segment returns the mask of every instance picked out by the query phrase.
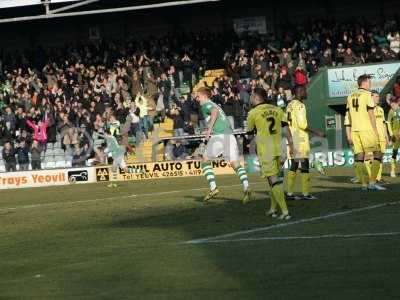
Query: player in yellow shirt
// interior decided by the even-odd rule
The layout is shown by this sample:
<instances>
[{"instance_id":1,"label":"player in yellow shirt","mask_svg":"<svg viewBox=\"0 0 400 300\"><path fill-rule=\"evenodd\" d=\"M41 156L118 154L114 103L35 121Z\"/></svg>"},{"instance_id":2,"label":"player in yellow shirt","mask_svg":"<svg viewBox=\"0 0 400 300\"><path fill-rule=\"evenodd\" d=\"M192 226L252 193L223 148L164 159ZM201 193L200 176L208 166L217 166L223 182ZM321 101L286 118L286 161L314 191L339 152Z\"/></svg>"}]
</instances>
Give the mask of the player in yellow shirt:
<instances>
[{"instance_id":1,"label":"player in yellow shirt","mask_svg":"<svg viewBox=\"0 0 400 300\"><path fill-rule=\"evenodd\" d=\"M391 108L388 114L388 129L392 142L392 146L393 151L392 153L391 168L390 177L396 177L396 164L397 160L398 150L400 146L400 117L399 102L399 98L391 98L390 104Z\"/></svg>"},{"instance_id":2,"label":"player in yellow shirt","mask_svg":"<svg viewBox=\"0 0 400 300\"><path fill-rule=\"evenodd\" d=\"M361 75L358 79L358 90L348 96L346 108L348 112L351 129L352 141L352 145L354 150L355 160L354 166L356 174L360 182L363 182L364 167L367 169L369 180L368 189L373 190L385 190L385 188L376 183L376 180L382 160L382 154L380 150L378 130L376 124L376 120L374 112L375 104L372 98L371 92L369 91L371 84L371 77L368 75ZM373 158L372 163L365 155L371 152L373 153Z\"/></svg>"},{"instance_id":3,"label":"player in yellow shirt","mask_svg":"<svg viewBox=\"0 0 400 300\"><path fill-rule=\"evenodd\" d=\"M375 104L374 113L376 121L376 125L378 133L379 147L381 152L383 156L389 143L389 138L387 132L387 128L384 111L382 107L379 105L380 101L379 93L376 91L372 91L371 93L373 100ZM376 180L379 183L384 183L382 179L382 173L383 165L381 160L377 175Z\"/></svg>"},{"instance_id":4,"label":"player in yellow shirt","mask_svg":"<svg viewBox=\"0 0 400 300\"><path fill-rule=\"evenodd\" d=\"M277 205L282 212L278 219L285 220L291 219L286 203L283 188L283 182L278 175L281 168L282 129L282 127L287 126L286 117L283 111L279 107L266 103L267 95L265 90L261 88L256 88L251 95L251 103L253 107L248 115L247 124L247 129L249 133L256 131L256 141L257 153L261 166L261 170L262 176L267 178L271 190L270 192L271 206L267 215L274 217L278 217L277 212ZM291 145L291 138L290 133L287 129L287 139Z\"/></svg>"},{"instance_id":5,"label":"player in yellow shirt","mask_svg":"<svg viewBox=\"0 0 400 300\"><path fill-rule=\"evenodd\" d=\"M287 175L286 181L287 183L287 191L286 196L287 200L293 200L300 199L293 194L297 170L300 170L301 174L302 199L307 200L312 200L317 198L310 194L309 158L310 150L309 133L312 133L323 138L325 136L322 132L309 128L307 120L307 115L305 103L307 96L306 87L300 86L295 89L295 98L288 104L286 113L290 131L293 139L293 155L290 155L290 169Z\"/></svg>"}]
</instances>

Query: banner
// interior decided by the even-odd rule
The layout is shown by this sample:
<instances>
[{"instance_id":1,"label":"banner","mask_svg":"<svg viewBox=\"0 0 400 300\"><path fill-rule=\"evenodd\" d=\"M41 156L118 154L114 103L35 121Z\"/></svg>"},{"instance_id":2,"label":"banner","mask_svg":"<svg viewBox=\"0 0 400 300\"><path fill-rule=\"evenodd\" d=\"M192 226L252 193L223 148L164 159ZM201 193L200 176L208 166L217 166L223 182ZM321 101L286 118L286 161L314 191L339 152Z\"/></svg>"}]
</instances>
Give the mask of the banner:
<instances>
[{"instance_id":1,"label":"banner","mask_svg":"<svg viewBox=\"0 0 400 300\"><path fill-rule=\"evenodd\" d=\"M234 29L237 34L240 34L244 32L256 32L260 34L265 34L267 33L267 29L266 20L265 16L260 16L258 17L239 18L233 20L234 24Z\"/></svg>"},{"instance_id":2,"label":"banner","mask_svg":"<svg viewBox=\"0 0 400 300\"><path fill-rule=\"evenodd\" d=\"M187 160L183 161L178 161L160 162L148 163L128 164L128 172L126 173L120 169L116 175L114 178L110 166L96 167L96 178L98 182L111 181L130 181L167 178L178 178L198 176L202 176L201 162L193 160ZM223 160L211 162L213 167L215 175L222 175L235 174L233 168L226 162Z\"/></svg>"},{"instance_id":3,"label":"banner","mask_svg":"<svg viewBox=\"0 0 400 300\"><path fill-rule=\"evenodd\" d=\"M327 69L328 77L328 83L329 97L333 98L336 97L345 97L358 89L357 80L360 75L369 74L373 76L371 89L380 92L397 72L400 67L400 63L390 63L386 64L382 64L359 66Z\"/></svg>"},{"instance_id":4,"label":"banner","mask_svg":"<svg viewBox=\"0 0 400 300\"><path fill-rule=\"evenodd\" d=\"M95 169L93 168L76 168L72 169L67 169L45 170L32 171L16 172L0 173L0 189L24 188L35 187L43 187L64 185L77 183L78 184L96 182Z\"/></svg>"},{"instance_id":5,"label":"banner","mask_svg":"<svg viewBox=\"0 0 400 300\"><path fill-rule=\"evenodd\" d=\"M349 149L345 149L341 150L334 150L326 152L317 152L310 154L310 164L312 165L314 161L319 161L323 167L327 168L336 167L352 167L354 163L354 153ZM257 155L247 155L246 158L246 169L248 173L260 172L260 164ZM385 151L382 161L384 163L390 163L392 158L392 149L390 148ZM289 161L286 160L284 164L284 169L289 169ZM397 158L397 161L400 161L400 154Z\"/></svg>"}]
</instances>

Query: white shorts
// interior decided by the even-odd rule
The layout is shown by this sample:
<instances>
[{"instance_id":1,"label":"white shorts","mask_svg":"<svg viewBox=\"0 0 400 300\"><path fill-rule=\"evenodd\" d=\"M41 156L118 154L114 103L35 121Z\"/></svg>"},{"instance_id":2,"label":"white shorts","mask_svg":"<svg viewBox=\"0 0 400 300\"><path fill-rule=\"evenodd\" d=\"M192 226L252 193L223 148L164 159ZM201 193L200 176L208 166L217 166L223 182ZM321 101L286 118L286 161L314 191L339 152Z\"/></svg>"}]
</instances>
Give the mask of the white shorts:
<instances>
[{"instance_id":1,"label":"white shorts","mask_svg":"<svg viewBox=\"0 0 400 300\"><path fill-rule=\"evenodd\" d=\"M234 162L239 161L239 150L238 146L237 141L234 135L230 134L221 134L219 135L215 135L211 136L207 144L205 152L205 156L209 159L213 159L217 158L222 155L225 160L229 162Z\"/></svg>"},{"instance_id":2,"label":"white shorts","mask_svg":"<svg viewBox=\"0 0 400 300\"><path fill-rule=\"evenodd\" d=\"M127 167L126 163L124 159L124 156L116 156L118 157L113 157L113 168L115 171L118 167L119 168L123 169Z\"/></svg>"}]
</instances>

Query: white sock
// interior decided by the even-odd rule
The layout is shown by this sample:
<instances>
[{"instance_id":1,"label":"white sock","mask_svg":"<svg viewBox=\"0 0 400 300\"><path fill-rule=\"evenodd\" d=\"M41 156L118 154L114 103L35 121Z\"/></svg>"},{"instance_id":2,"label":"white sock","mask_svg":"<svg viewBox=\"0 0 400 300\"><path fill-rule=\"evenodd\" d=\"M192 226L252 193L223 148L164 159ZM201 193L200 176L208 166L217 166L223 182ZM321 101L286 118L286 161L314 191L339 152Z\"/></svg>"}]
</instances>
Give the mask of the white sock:
<instances>
[{"instance_id":1,"label":"white sock","mask_svg":"<svg viewBox=\"0 0 400 300\"><path fill-rule=\"evenodd\" d=\"M248 180L244 180L246 181L243 181L243 187L244 191L247 191L249 187L249 183Z\"/></svg>"},{"instance_id":2,"label":"white sock","mask_svg":"<svg viewBox=\"0 0 400 300\"><path fill-rule=\"evenodd\" d=\"M210 183L210 187L211 191L215 190L217 186L216 187L216 183L217 182L213 181L211 182Z\"/></svg>"}]
</instances>

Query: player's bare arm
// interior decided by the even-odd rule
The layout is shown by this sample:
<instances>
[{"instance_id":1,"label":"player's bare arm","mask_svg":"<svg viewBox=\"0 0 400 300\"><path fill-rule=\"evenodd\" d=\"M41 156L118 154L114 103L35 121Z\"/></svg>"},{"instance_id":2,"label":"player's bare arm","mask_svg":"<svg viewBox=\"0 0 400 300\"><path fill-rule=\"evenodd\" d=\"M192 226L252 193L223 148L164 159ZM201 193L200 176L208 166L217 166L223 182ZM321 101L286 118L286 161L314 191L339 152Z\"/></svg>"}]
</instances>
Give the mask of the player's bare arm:
<instances>
[{"instance_id":1,"label":"player's bare arm","mask_svg":"<svg viewBox=\"0 0 400 300\"><path fill-rule=\"evenodd\" d=\"M214 108L213 108L211 112L210 120L208 124L208 128L206 129L204 133L207 140L210 138L212 131L213 128L216 120L218 116L218 109Z\"/></svg>"},{"instance_id":2,"label":"player's bare arm","mask_svg":"<svg viewBox=\"0 0 400 300\"><path fill-rule=\"evenodd\" d=\"M376 120L374 112L374 108L368 108L368 113L371 124L375 134L376 134L377 138L379 136L376 124Z\"/></svg>"}]
</instances>

